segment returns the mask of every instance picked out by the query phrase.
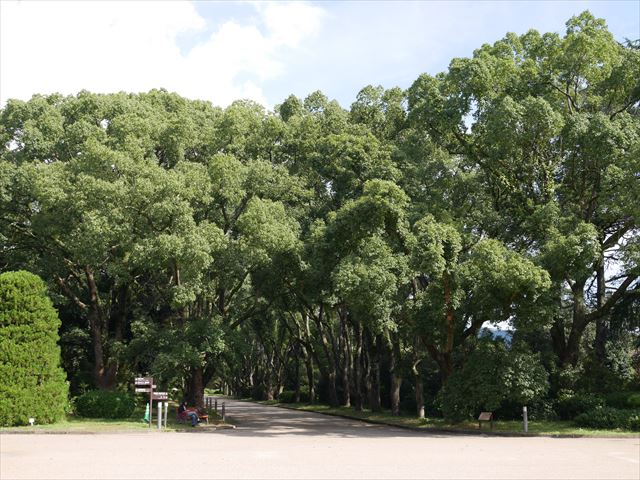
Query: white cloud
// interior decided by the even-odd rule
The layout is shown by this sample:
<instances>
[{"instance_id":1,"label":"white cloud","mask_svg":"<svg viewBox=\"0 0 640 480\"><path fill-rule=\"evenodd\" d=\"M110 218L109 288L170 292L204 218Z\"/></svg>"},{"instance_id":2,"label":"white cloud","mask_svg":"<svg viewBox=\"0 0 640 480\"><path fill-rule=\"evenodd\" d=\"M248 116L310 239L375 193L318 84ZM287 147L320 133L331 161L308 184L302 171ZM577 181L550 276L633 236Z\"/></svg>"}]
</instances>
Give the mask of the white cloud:
<instances>
[{"instance_id":1,"label":"white cloud","mask_svg":"<svg viewBox=\"0 0 640 480\"><path fill-rule=\"evenodd\" d=\"M206 31L206 20L200 16L191 2L164 1L152 2L56 2L15 2L1 1L0 8L0 106L9 98L29 99L34 93L53 93L74 94L83 89L103 93L123 90L137 92L162 87L190 98L206 99L223 106L238 98L248 98L267 104L260 82L283 74L286 66L278 59L283 49L300 47L303 41L319 31L324 13L322 9L303 3L256 4L257 20L267 27L262 33L256 24L242 24L232 21L224 23L204 41L185 53L180 52L176 36Z\"/></svg>"},{"instance_id":2,"label":"white cloud","mask_svg":"<svg viewBox=\"0 0 640 480\"><path fill-rule=\"evenodd\" d=\"M257 7L262 14L267 27L275 44L281 44L289 46L297 46L307 36L317 34L320 30L323 18L325 17L325 12L316 6L298 2L279 3L273 2L266 3L258 3Z\"/></svg>"}]
</instances>

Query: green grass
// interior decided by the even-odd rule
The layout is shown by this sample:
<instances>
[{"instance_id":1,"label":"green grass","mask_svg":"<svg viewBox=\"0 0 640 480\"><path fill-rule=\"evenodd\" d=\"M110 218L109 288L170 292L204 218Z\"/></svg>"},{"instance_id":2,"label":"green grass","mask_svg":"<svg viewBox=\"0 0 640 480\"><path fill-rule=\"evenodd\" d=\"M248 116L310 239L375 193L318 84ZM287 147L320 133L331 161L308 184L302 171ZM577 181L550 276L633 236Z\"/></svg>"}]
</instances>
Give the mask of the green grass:
<instances>
[{"instance_id":1,"label":"green grass","mask_svg":"<svg viewBox=\"0 0 640 480\"><path fill-rule=\"evenodd\" d=\"M72 415L68 415L65 420L53 424L11 427L0 427L0 433L117 433L136 432L157 431L157 411L154 407L154 416L152 426L142 420L144 416L144 409L137 409L129 419L107 419L85 418ZM167 418L167 428L162 431L190 431L194 429L189 423L178 423L176 419L176 411L177 405L170 403ZM209 426L227 426L222 421L220 416L213 412L209 412Z\"/></svg>"},{"instance_id":2,"label":"green grass","mask_svg":"<svg viewBox=\"0 0 640 480\"><path fill-rule=\"evenodd\" d=\"M427 431L431 430L478 431L478 423L473 421L457 423L450 423L441 418L429 418L421 420L411 415L392 416L389 411L375 412L364 410L359 412L349 407L331 407L326 405L290 404L279 403L275 401L263 401L259 403L322 413L334 415L397 426L414 428ZM561 435L606 437L607 436L621 436L638 437L640 433L621 430L605 430L587 429L578 427L570 421L529 421L529 435ZM494 421L494 432L523 433L523 425L521 421L513 420ZM482 431L489 432L489 425L483 422Z\"/></svg>"}]
</instances>

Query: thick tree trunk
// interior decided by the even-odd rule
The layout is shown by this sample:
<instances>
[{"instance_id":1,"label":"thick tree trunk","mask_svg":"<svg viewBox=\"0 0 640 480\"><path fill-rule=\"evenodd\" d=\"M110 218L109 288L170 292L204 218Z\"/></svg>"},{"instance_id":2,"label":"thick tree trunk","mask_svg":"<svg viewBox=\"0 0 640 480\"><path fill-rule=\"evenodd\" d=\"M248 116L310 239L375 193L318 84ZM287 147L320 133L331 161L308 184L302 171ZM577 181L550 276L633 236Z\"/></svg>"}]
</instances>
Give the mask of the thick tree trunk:
<instances>
[{"instance_id":1,"label":"thick tree trunk","mask_svg":"<svg viewBox=\"0 0 640 480\"><path fill-rule=\"evenodd\" d=\"M90 302L88 308L88 318L91 334L94 357L94 367L93 372L95 385L101 389L109 389L113 388L112 380L108 374L105 360L104 341L104 328L105 324L101 307L98 291L93 272L89 267L85 267L85 274L89 291Z\"/></svg>"},{"instance_id":2,"label":"thick tree trunk","mask_svg":"<svg viewBox=\"0 0 640 480\"><path fill-rule=\"evenodd\" d=\"M559 360L561 368L571 365L576 366L578 358L580 341L587 325L587 316L586 306L584 300L584 282L572 284L573 300L573 312L571 329L564 345L562 349L559 353Z\"/></svg>"},{"instance_id":3,"label":"thick tree trunk","mask_svg":"<svg viewBox=\"0 0 640 480\"><path fill-rule=\"evenodd\" d=\"M204 408L204 390L203 371L201 367L199 367L192 370L185 395L187 403L195 406L199 408Z\"/></svg>"},{"instance_id":4,"label":"thick tree trunk","mask_svg":"<svg viewBox=\"0 0 640 480\"><path fill-rule=\"evenodd\" d=\"M338 400L336 384L337 374L336 367L332 351L331 350L323 326L323 316L324 310L323 305L321 305L318 317L314 317L325 356L328 364L328 368L326 377L329 397L329 404L333 407L339 406L339 400Z\"/></svg>"}]
</instances>

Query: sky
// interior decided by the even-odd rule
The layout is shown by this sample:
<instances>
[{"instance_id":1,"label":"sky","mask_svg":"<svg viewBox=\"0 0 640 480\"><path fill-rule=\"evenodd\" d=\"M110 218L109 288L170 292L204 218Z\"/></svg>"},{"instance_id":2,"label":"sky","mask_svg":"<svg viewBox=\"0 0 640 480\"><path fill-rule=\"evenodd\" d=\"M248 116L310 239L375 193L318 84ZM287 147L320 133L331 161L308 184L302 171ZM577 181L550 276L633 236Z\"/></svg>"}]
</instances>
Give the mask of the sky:
<instances>
[{"instance_id":1,"label":"sky","mask_svg":"<svg viewBox=\"0 0 640 480\"><path fill-rule=\"evenodd\" d=\"M137 1L23 1L0 0L0 107L10 98L26 100L36 93L76 94L82 89L100 93L148 91L153 88L164 88L192 99L204 99L223 107L238 99L252 99L271 109L292 93L302 98L318 89L348 109L360 89L368 84L406 88L423 72L433 74L445 70L453 57L471 56L475 48L500 39L509 31L521 34L532 28L564 34L566 20L587 9L605 20L617 40L640 38L640 0L606 1L407 1L307 2Z\"/></svg>"}]
</instances>

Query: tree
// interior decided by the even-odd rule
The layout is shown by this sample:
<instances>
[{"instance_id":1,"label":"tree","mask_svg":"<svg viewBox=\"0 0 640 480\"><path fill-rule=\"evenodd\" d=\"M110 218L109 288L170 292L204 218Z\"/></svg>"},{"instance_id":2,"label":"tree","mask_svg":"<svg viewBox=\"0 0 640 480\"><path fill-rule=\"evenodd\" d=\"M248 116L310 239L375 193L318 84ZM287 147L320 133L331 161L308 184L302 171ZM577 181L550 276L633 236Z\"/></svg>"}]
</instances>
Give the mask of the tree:
<instances>
[{"instance_id":1,"label":"tree","mask_svg":"<svg viewBox=\"0 0 640 480\"><path fill-rule=\"evenodd\" d=\"M65 373L60 366L60 349L57 344L60 320L47 295L44 282L36 276L26 271L0 273L0 425L6 426L17 425L27 425L30 417L40 424L55 422L63 417L67 409L68 384Z\"/></svg>"},{"instance_id":2,"label":"tree","mask_svg":"<svg viewBox=\"0 0 640 480\"><path fill-rule=\"evenodd\" d=\"M521 36L510 34L493 45L485 45L474 52L473 58L452 60L448 71L433 77L422 74L408 91L410 121L428 133L430 139L449 153L464 158L467 166L480 172L483 187L491 198L490 208L478 228L490 236L500 238L523 252L536 253L537 262L549 269L556 287L556 311L552 333L554 348L561 366L575 365L578 361L580 341L588 325L596 324L598 332L596 342L602 349L606 320L613 307L627 295L639 274L636 260L620 264L619 259L629 254L638 229L638 204L639 186L635 178L638 164L628 156L639 147L640 125L638 120L640 93L637 72L640 59L638 49L616 43L603 21L586 12L568 21L566 35L541 34L532 30ZM569 320L559 313L564 302L573 311Z\"/></svg>"}]
</instances>

